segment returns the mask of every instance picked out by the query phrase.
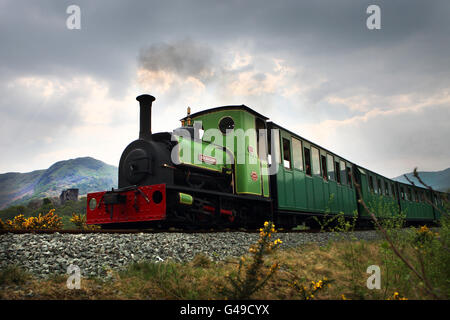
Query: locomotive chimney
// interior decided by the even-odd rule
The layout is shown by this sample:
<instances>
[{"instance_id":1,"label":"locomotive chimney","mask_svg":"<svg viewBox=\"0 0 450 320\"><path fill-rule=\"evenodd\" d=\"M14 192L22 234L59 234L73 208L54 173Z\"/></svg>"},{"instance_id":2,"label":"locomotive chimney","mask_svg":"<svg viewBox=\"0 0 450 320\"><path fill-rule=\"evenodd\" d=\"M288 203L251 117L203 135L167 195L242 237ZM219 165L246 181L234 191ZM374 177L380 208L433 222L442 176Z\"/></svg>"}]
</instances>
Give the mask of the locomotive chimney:
<instances>
[{"instance_id":1,"label":"locomotive chimney","mask_svg":"<svg viewBox=\"0 0 450 320\"><path fill-rule=\"evenodd\" d=\"M144 94L137 97L136 96L136 100L139 101L140 105L140 126L139 139L146 140L151 139L151 111L152 103L155 99L156 98L152 96L147 94Z\"/></svg>"}]
</instances>

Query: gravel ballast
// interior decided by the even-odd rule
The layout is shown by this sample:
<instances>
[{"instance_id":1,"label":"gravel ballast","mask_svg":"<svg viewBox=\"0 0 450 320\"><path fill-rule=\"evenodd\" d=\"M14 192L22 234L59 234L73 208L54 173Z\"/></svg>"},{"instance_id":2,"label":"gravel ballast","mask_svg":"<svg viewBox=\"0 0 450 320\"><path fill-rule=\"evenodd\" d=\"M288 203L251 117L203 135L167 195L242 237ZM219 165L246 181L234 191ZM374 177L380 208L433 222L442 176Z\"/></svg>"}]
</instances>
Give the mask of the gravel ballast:
<instances>
[{"instance_id":1,"label":"gravel ballast","mask_svg":"<svg viewBox=\"0 0 450 320\"><path fill-rule=\"evenodd\" d=\"M11 233L0 235L0 268L10 265L17 265L37 277L46 277L51 274L66 274L68 266L72 264L79 267L83 277L105 276L109 269L119 270L130 263L140 261L165 261L169 259L176 261L188 261L194 258L197 254L202 253L214 260L221 260L231 257L238 257L248 252L249 246L257 241L259 237L257 233L234 232L222 232L218 233L161 233L113 234L15 234ZM275 237L283 241L281 248L295 247L314 242L325 245L330 240L336 239L336 235L329 233L276 233ZM352 234L358 239L372 240L380 238L375 231L359 231Z\"/></svg>"}]
</instances>

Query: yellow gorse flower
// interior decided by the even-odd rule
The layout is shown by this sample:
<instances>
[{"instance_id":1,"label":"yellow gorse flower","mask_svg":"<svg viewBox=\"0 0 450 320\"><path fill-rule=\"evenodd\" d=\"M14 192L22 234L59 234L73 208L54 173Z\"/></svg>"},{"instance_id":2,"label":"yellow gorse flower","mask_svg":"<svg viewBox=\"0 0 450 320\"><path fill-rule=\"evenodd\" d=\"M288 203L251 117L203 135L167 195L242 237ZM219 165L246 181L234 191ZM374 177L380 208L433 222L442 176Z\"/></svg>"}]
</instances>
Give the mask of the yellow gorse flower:
<instances>
[{"instance_id":1,"label":"yellow gorse flower","mask_svg":"<svg viewBox=\"0 0 450 320\"><path fill-rule=\"evenodd\" d=\"M421 233L428 233L430 231L428 227L426 226L422 226L419 231Z\"/></svg>"},{"instance_id":2,"label":"yellow gorse flower","mask_svg":"<svg viewBox=\"0 0 450 320\"><path fill-rule=\"evenodd\" d=\"M388 300L409 300L405 297L401 297L399 293L398 292L394 292L392 296L393 297L389 297Z\"/></svg>"},{"instance_id":3,"label":"yellow gorse flower","mask_svg":"<svg viewBox=\"0 0 450 320\"><path fill-rule=\"evenodd\" d=\"M5 225L8 228L21 230L20 229L62 229L62 219L55 214L55 209L51 209L47 214L43 215L40 212L37 217L31 217L25 218L23 214L20 214L12 220L8 220Z\"/></svg>"}]
</instances>

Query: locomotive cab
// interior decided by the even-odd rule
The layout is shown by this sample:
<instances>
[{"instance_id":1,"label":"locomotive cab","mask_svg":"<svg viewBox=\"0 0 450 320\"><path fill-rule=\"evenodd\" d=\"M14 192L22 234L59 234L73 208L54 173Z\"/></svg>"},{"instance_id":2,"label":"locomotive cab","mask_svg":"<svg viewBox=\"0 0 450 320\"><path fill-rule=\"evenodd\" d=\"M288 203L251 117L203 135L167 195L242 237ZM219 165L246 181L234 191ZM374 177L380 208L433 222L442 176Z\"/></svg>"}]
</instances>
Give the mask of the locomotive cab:
<instances>
[{"instance_id":1,"label":"locomotive cab","mask_svg":"<svg viewBox=\"0 0 450 320\"><path fill-rule=\"evenodd\" d=\"M187 128L192 127L202 128L204 132L202 138L204 142L221 146L234 155L234 192L237 194L269 197L269 176L263 174L263 170L267 170L267 135L265 130L267 118L244 105L233 105L214 108L199 112L191 115L189 114L181 120L182 125Z\"/></svg>"}]
</instances>

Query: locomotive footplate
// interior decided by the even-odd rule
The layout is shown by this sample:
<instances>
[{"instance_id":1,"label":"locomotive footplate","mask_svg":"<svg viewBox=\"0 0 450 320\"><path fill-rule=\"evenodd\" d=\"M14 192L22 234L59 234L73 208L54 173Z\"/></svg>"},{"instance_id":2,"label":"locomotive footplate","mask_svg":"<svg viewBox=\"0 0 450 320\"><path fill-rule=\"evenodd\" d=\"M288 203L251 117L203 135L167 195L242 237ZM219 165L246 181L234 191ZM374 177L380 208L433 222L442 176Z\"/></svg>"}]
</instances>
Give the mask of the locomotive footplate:
<instances>
[{"instance_id":1,"label":"locomotive footplate","mask_svg":"<svg viewBox=\"0 0 450 320\"><path fill-rule=\"evenodd\" d=\"M91 193L87 195L87 224L98 224L119 223L164 220L166 217L166 191L165 184L157 184L159 185L141 186L132 186L120 189L113 189L110 191Z\"/></svg>"}]
</instances>

